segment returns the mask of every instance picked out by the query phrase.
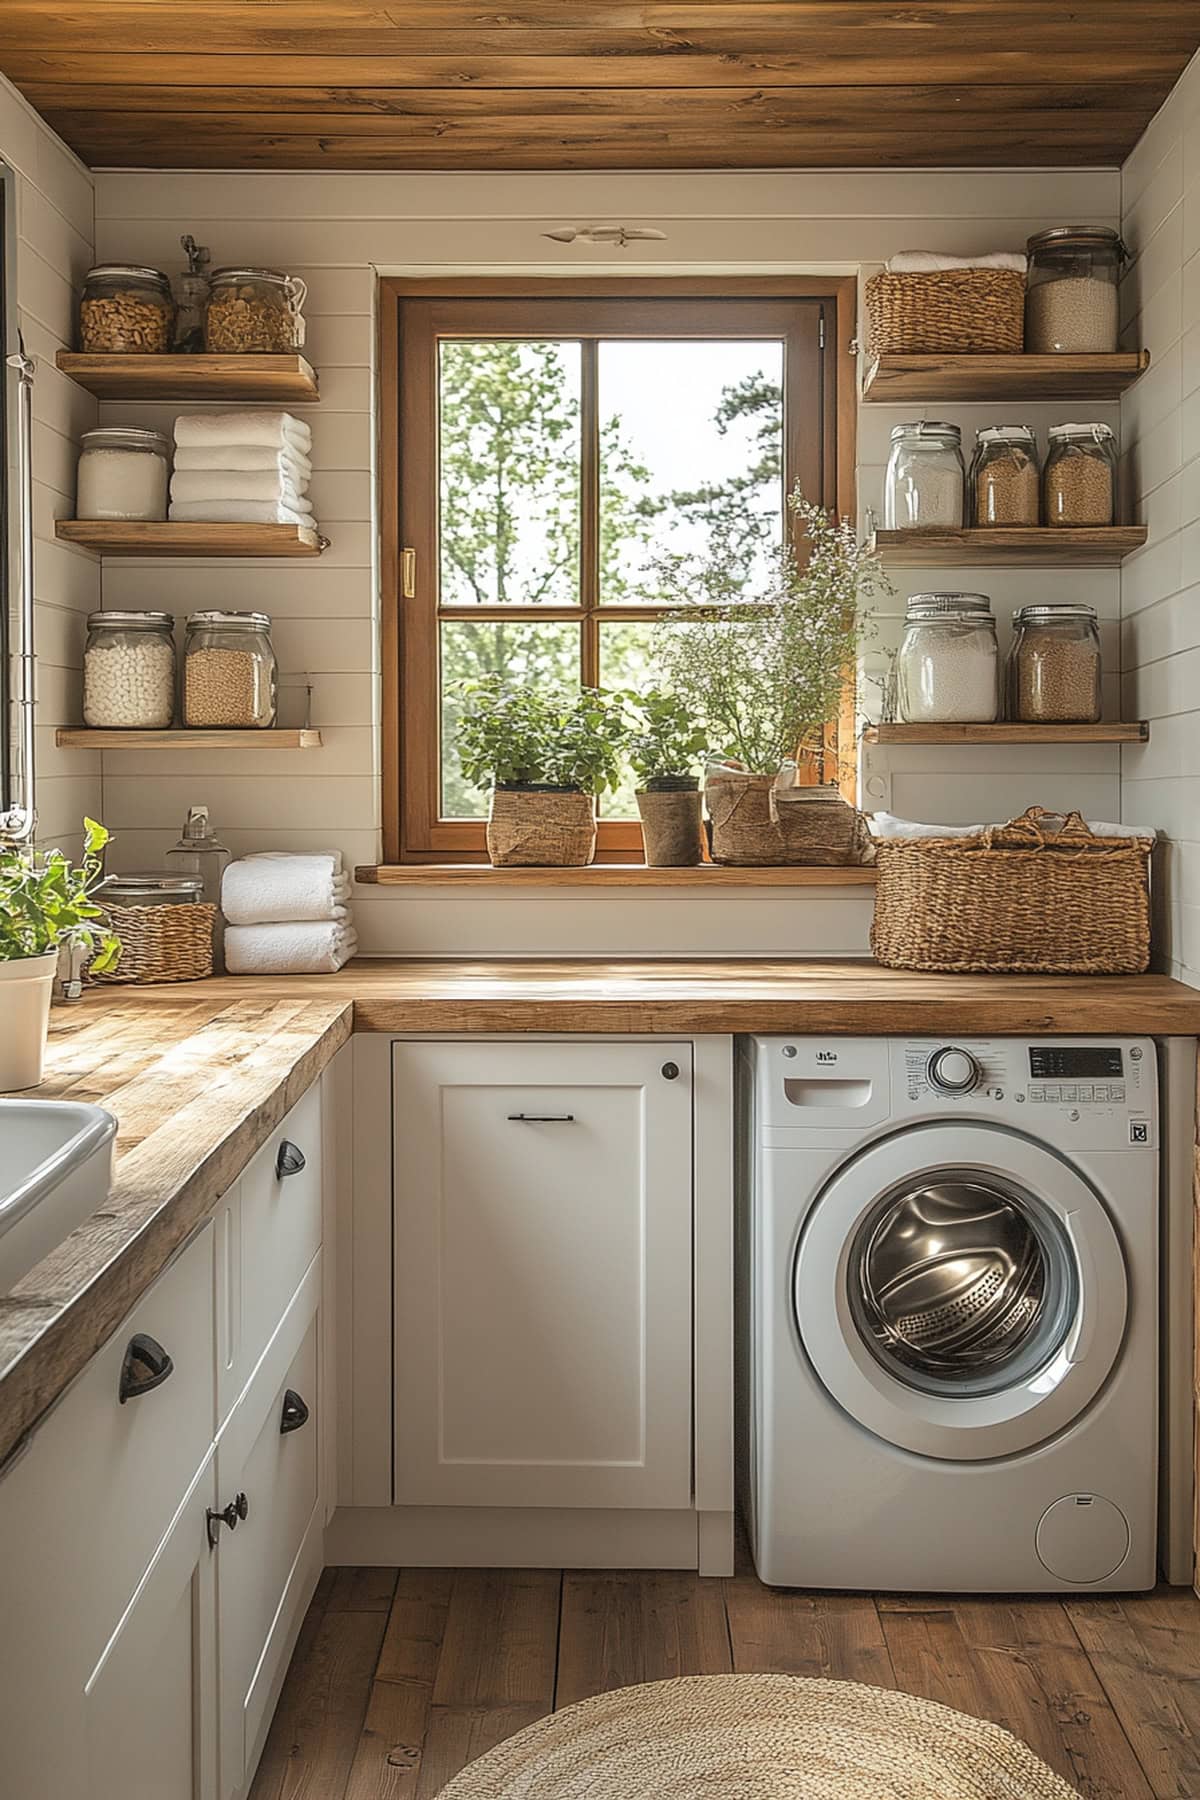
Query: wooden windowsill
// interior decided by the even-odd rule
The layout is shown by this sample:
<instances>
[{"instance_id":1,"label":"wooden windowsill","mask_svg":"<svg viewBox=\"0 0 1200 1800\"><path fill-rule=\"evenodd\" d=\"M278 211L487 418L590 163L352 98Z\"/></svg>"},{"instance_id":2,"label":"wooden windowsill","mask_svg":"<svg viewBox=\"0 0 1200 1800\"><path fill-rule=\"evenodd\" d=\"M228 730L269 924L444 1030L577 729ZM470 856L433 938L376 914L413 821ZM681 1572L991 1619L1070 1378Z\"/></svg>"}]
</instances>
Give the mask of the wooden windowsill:
<instances>
[{"instance_id":1,"label":"wooden windowsill","mask_svg":"<svg viewBox=\"0 0 1200 1800\"><path fill-rule=\"evenodd\" d=\"M653 868L640 864L594 864L583 867L494 867L485 863L430 863L419 864L360 866L354 871L357 882L381 886L444 885L485 887L668 888L691 888L699 891L728 888L872 886L877 875L874 867L764 867L742 868L707 864L689 868Z\"/></svg>"}]
</instances>

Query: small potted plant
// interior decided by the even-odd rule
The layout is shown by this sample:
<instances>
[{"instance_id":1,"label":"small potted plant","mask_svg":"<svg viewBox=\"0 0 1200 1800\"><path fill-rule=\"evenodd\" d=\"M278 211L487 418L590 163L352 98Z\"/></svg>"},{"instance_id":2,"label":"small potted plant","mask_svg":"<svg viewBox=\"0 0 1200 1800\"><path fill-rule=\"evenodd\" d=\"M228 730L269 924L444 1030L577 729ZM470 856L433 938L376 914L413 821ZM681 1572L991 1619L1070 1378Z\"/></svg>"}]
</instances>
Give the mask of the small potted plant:
<instances>
[{"instance_id":1,"label":"small potted plant","mask_svg":"<svg viewBox=\"0 0 1200 1800\"><path fill-rule=\"evenodd\" d=\"M465 778L492 791L486 843L493 866L584 866L594 859L596 839L595 796L618 785L627 728L618 698L595 689L584 689L569 697L509 685L495 674L457 684L463 700L458 749Z\"/></svg>"},{"instance_id":2,"label":"small potted plant","mask_svg":"<svg viewBox=\"0 0 1200 1800\"><path fill-rule=\"evenodd\" d=\"M100 973L116 964L120 948L117 938L96 925L103 913L90 896L103 877L101 854L109 835L99 823L85 818L84 859L75 866L58 849L40 854L27 847L0 846L0 1090L21 1090L36 1086L42 1079L51 997L60 946L73 940L96 950L90 967Z\"/></svg>"},{"instance_id":3,"label":"small potted plant","mask_svg":"<svg viewBox=\"0 0 1200 1800\"><path fill-rule=\"evenodd\" d=\"M639 784L635 795L640 814L646 865L658 867L688 867L700 863L702 852L701 794L696 765L708 748L707 736L679 698L656 687L645 692L626 696L635 723L626 749Z\"/></svg>"}]
</instances>

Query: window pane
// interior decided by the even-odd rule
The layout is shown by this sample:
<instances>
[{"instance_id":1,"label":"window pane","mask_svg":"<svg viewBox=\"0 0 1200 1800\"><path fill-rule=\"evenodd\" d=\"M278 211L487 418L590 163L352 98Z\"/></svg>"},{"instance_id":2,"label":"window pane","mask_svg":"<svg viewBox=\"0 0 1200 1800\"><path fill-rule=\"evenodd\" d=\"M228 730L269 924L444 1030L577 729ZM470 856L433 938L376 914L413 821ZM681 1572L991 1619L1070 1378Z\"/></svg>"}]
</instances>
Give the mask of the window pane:
<instances>
[{"instance_id":1,"label":"window pane","mask_svg":"<svg viewBox=\"0 0 1200 1800\"><path fill-rule=\"evenodd\" d=\"M654 625L645 621L614 621L601 624L599 681L602 687L640 692L655 684L657 677L653 653ZM599 809L607 819L636 819L638 815L635 794L636 781L631 769L626 768L618 791L603 795Z\"/></svg>"},{"instance_id":2,"label":"window pane","mask_svg":"<svg viewBox=\"0 0 1200 1800\"><path fill-rule=\"evenodd\" d=\"M439 594L442 605L500 604L507 603L573 605L579 602L580 482L580 346L574 341L442 341L439 372L440 546Z\"/></svg>"},{"instance_id":3,"label":"window pane","mask_svg":"<svg viewBox=\"0 0 1200 1800\"><path fill-rule=\"evenodd\" d=\"M441 623L441 815L446 818L484 818L487 812L487 793L470 787L463 778L456 748L459 698L451 689L453 681L499 671L512 681L575 691L580 681L580 630L575 623L550 621L461 620Z\"/></svg>"},{"instance_id":4,"label":"window pane","mask_svg":"<svg viewBox=\"0 0 1200 1800\"><path fill-rule=\"evenodd\" d=\"M650 566L660 554L703 552L715 532L731 534L741 551L758 549L749 560L752 581L764 574L769 550L780 543L783 513L782 426L783 344L778 341L660 341L600 343L598 384L601 443L601 599L609 603L654 603L658 598Z\"/></svg>"}]
</instances>

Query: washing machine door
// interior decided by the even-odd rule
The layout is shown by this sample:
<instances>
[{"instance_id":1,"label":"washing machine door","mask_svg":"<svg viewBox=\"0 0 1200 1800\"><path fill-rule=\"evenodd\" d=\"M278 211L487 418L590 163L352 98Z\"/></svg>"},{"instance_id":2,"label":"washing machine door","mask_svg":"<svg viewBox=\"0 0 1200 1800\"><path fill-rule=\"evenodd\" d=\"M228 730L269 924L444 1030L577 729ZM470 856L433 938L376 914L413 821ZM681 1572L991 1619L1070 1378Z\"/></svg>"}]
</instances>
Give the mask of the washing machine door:
<instances>
[{"instance_id":1,"label":"washing machine door","mask_svg":"<svg viewBox=\"0 0 1200 1800\"><path fill-rule=\"evenodd\" d=\"M1066 1428L1097 1394L1117 1359L1127 1323L1128 1285L1122 1249L1103 1202L1081 1174L1039 1143L985 1124L915 1126L869 1147L832 1176L809 1214L796 1254L793 1276L795 1318L802 1345L828 1391L847 1413L882 1439L917 1454L957 1461L1007 1457L1038 1444Z\"/></svg>"}]
</instances>

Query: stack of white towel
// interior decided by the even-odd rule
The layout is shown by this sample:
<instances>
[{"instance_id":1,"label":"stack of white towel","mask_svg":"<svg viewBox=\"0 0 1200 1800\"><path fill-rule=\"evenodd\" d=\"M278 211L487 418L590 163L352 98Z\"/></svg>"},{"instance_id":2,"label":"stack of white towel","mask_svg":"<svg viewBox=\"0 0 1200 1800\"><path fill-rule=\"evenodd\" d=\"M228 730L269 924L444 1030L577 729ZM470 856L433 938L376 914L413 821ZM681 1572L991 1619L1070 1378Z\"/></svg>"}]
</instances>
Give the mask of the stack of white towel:
<instances>
[{"instance_id":1,"label":"stack of white towel","mask_svg":"<svg viewBox=\"0 0 1200 1800\"><path fill-rule=\"evenodd\" d=\"M312 435L310 425L285 412L265 410L179 416L175 422L174 473L171 480L169 518L181 522L236 522L316 525L307 492L312 472Z\"/></svg>"},{"instance_id":2,"label":"stack of white towel","mask_svg":"<svg viewBox=\"0 0 1200 1800\"><path fill-rule=\"evenodd\" d=\"M336 973L356 952L357 938L349 905L351 882L339 851L304 854L276 852L254 854L229 864L222 879L221 910L226 922L224 945L226 968L230 974Z\"/></svg>"}]
</instances>

